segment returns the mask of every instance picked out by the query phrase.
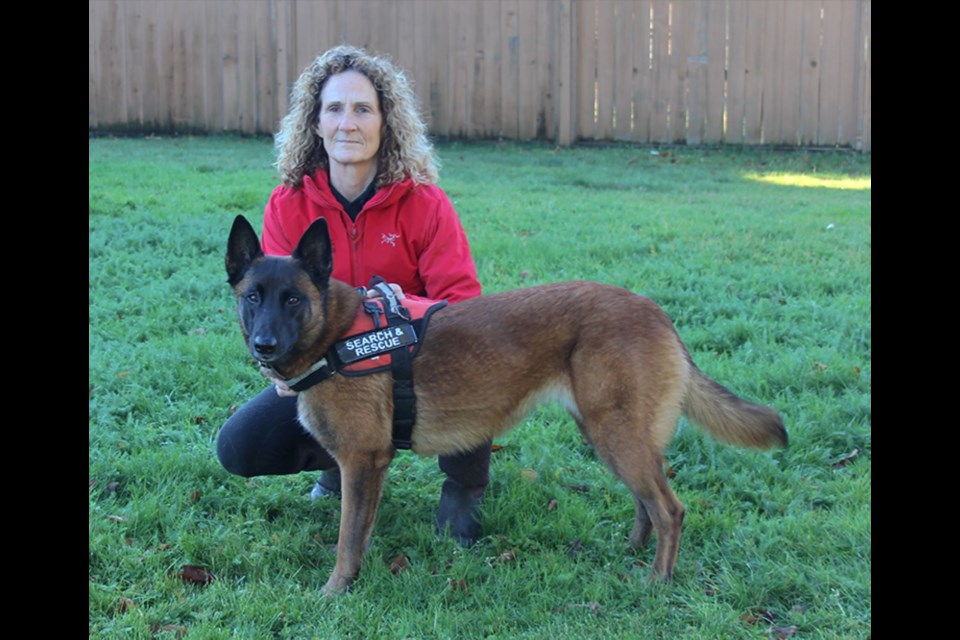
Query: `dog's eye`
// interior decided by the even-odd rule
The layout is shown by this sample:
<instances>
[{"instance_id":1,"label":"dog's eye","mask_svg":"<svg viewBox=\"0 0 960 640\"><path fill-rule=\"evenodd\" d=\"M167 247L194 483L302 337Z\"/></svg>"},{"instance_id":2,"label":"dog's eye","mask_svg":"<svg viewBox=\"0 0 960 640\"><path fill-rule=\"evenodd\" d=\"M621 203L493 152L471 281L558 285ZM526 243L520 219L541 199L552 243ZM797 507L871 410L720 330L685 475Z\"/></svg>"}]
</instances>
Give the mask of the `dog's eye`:
<instances>
[{"instance_id":1,"label":"dog's eye","mask_svg":"<svg viewBox=\"0 0 960 640\"><path fill-rule=\"evenodd\" d=\"M291 306L296 305L300 303L300 298L297 296L289 296L287 300L287 304Z\"/></svg>"},{"instance_id":2,"label":"dog's eye","mask_svg":"<svg viewBox=\"0 0 960 640\"><path fill-rule=\"evenodd\" d=\"M246 295L246 300L249 302L253 304L257 304L259 301L259 295L256 293L250 293Z\"/></svg>"}]
</instances>

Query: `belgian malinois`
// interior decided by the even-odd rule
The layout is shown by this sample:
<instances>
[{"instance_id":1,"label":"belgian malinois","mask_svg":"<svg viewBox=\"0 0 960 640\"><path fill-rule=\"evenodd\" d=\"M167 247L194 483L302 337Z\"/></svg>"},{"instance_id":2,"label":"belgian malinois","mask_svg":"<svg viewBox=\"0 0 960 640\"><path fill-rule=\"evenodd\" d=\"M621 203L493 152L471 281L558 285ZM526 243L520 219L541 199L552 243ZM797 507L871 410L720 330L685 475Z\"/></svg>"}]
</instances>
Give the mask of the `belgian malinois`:
<instances>
[{"instance_id":1,"label":"belgian malinois","mask_svg":"<svg viewBox=\"0 0 960 640\"><path fill-rule=\"evenodd\" d=\"M682 413L723 442L759 448L787 445L787 433L776 410L743 400L698 370L666 314L651 300L623 289L591 282L568 282L520 289L466 300L436 312L412 365L417 414L412 434L412 450L421 455L451 454L469 450L509 430L540 402L557 401L564 405L597 454L633 493L636 514L629 543L641 547L656 529L657 547L651 574L666 581L672 577L679 545L684 508L667 484L662 457ZM240 327L251 354L276 377L292 380L315 365L351 326L365 297L362 292L332 277L332 247L323 218L310 225L290 257L264 256L251 223L238 215L229 236L225 267L237 301ZM396 453L391 437L393 382L389 371L358 377L335 375L298 394L298 418L339 463L342 480L341 518L335 568L323 590L326 595L347 589L358 573L371 536L388 465Z\"/></svg>"}]
</instances>

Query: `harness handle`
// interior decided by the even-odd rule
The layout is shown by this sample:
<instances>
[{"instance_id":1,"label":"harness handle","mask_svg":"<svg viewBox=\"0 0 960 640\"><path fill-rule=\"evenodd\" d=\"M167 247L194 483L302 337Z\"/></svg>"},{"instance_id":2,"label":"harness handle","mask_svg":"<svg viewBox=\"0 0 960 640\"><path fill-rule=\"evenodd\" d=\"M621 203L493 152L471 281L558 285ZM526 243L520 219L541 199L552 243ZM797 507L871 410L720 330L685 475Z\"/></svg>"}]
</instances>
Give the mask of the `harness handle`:
<instances>
[{"instance_id":1,"label":"harness handle","mask_svg":"<svg viewBox=\"0 0 960 640\"><path fill-rule=\"evenodd\" d=\"M400 318L406 321L411 319L410 313L408 309L400 304L392 288L381 276L375 276L371 279L369 288L377 290L384 298L389 316Z\"/></svg>"}]
</instances>

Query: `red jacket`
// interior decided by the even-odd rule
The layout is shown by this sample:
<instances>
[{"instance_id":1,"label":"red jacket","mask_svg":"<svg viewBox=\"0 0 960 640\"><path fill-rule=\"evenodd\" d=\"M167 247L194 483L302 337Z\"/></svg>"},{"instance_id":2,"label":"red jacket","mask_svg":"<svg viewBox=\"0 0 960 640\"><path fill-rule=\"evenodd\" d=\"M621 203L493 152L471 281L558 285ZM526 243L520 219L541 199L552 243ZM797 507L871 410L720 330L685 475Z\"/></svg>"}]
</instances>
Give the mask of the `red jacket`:
<instances>
[{"instance_id":1,"label":"red jacket","mask_svg":"<svg viewBox=\"0 0 960 640\"><path fill-rule=\"evenodd\" d=\"M313 221L320 217L326 218L333 247L334 268L332 276L353 286L366 286L374 275L381 276L389 282L399 284L406 294L456 302L480 295L481 289L465 232L450 201L442 189L434 185L418 185L411 180L391 184L377 191L353 222L330 190L326 172L321 170L314 176L305 176L301 188L292 188L281 185L274 189L265 208L262 247L267 255L290 255L303 233Z\"/></svg>"}]
</instances>

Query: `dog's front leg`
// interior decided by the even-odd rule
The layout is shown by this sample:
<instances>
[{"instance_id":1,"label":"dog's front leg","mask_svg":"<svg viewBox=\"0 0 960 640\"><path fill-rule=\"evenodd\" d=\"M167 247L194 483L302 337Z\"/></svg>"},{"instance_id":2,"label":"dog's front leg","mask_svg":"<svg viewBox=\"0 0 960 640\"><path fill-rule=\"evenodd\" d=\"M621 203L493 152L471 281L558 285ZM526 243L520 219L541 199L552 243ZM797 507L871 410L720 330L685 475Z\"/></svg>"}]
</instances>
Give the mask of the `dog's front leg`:
<instances>
[{"instance_id":1,"label":"dog's front leg","mask_svg":"<svg viewBox=\"0 0 960 640\"><path fill-rule=\"evenodd\" d=\"M363 557L368 547L380 500L389 463L393 456L393 452L368 452L340 457L342 501L336 564L332 574L322 591L324 595L333 595L347 590L360 570Z\"/></svg>"}]
</instances>

